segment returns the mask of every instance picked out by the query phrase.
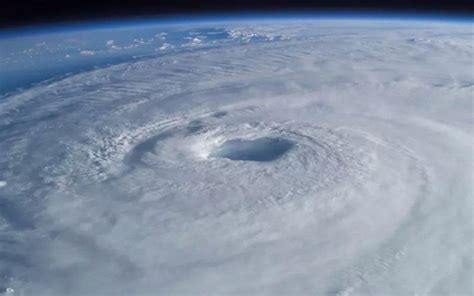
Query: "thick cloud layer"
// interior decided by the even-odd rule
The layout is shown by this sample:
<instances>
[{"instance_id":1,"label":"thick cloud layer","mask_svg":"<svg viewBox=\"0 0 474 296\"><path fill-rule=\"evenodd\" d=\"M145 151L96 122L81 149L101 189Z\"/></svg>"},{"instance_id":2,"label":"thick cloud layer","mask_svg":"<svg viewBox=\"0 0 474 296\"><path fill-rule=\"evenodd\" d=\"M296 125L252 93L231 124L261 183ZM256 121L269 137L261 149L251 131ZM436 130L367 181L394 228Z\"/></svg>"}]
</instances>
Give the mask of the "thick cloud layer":
<instances>
[{"instance_id":1,"label":"thick cloud layer","mask_svg":"<svg viewBox=\"0 0 474 296\"><path fill-rule=\"evenodd\" d=\"M330 22L234 25L226 30L245 41L209 48L189 50L105 68L46 83L0 100L0 282L5 291L14 295L281 295L467 295L472 293L472 213L473 129L472 93L474 84L472 26L441 23L382 22ZM265 42L254 41L254 36L267 36Z\"/></svg>"}]
</instances>

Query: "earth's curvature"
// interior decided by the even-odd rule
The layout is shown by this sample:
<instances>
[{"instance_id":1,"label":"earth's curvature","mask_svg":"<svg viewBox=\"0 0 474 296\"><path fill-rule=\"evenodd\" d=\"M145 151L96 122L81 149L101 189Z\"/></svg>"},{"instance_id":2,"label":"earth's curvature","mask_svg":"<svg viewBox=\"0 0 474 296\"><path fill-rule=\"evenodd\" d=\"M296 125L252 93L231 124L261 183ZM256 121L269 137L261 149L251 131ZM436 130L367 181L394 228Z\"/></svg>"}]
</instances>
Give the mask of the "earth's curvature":
<instances>
[{"instance_id":1,"label":"earth's curvature","mask_svg":"<svg viewBox=\"0 0 474 296\"><path fill-rule=\"evenodd\" d=\"M425 295L472 295L473 179L473 23L410 20L324 19L290 20L201 23L104 28L1 37L2 94L0 107L0 293L11 295Z\"/></svg>"}]
</instances>

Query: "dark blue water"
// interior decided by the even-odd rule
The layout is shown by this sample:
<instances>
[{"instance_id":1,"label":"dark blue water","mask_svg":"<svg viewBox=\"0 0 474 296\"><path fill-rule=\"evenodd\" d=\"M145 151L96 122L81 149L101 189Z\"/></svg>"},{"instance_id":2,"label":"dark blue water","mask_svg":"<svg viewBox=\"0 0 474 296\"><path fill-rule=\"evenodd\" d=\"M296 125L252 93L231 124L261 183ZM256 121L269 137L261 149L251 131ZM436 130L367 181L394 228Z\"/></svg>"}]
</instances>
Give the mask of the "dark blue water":
<instances>
[{"instance_id":1,"label":"dark blue water","mask_svg":"<svg viewBox=\"0 0 474 296\"><path fill-rule=\"evenodd\" d=\"M21 35L19 31L17 37L11 33L3 37L0 29L0 57L0 97L29 88L34 85L45 81L61 79L67 76L129 61L150 57L160 56L194 49L181 46L189 42L191 38L198 36L211 46L215 45L211 42L228 39L228 34L223 28L193 27L184 29L180 28L152 27L139 28L133 27L113 30L99 30L62 32L62 33ZM119 50L109 50L106 45L108 40L113 40L113 44L118 46ZM92 50L95 54L91 56L83 56L79 55L80 50ZM175 47L167 51L157 50L165 43L169 44Z\"/></svg>"}]
</instances>

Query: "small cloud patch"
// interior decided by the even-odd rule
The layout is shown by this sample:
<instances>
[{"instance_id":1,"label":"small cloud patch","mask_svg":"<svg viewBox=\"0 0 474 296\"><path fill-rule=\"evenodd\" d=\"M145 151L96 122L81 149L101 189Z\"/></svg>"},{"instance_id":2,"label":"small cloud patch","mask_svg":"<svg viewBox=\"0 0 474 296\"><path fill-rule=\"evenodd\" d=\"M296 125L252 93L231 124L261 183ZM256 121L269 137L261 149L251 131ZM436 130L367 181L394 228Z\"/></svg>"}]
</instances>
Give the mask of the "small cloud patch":
<instances>
[{"instance_id":1,"label":"small cloud patch","mask_svg":"<svg viewBox=\"0 0 474 296\"><path fill-rule=\"evenodd\" d=\"M80 51L80 54L84 56L91 56L95 55L95 52L91 50L84 50Z\"/></svg>"}]
</instances>

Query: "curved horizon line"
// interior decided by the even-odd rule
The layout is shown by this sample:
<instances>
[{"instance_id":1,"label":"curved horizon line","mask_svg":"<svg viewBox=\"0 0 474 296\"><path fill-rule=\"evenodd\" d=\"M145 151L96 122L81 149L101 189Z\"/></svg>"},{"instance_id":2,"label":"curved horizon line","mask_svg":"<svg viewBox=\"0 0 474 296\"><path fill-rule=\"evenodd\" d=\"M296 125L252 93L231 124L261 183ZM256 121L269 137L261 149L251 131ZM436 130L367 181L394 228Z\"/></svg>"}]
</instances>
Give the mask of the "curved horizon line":
<instances>
[{"instance_id":1,"label":"curved horizon line","mask_svg":"<svg viewBox=\"0 0 474 296\"><path fill-rule=\"evenodd\" d=\"M128 16L106 17L94 19L50 22L45 21L41 23L18 26L14 27L0 28L0 38L28 35L36 35L102 29L114 29L136 27L165 25L164 26L182 25L205 24L238 23L252 21L260 23L270 22L331 20L337 20L394 21L436 22L451 23L465 23L474 24L474 18L468 14L452 13L414 12L400 11L382 12L375 10L370 10L351 12L347 10L310 11L294 10L296 11L276 12L267 12L245 11L218 14L209 12L193 13L180 13L164 15L157 14L153 15Z\"/></svg>"}]
</instances>

